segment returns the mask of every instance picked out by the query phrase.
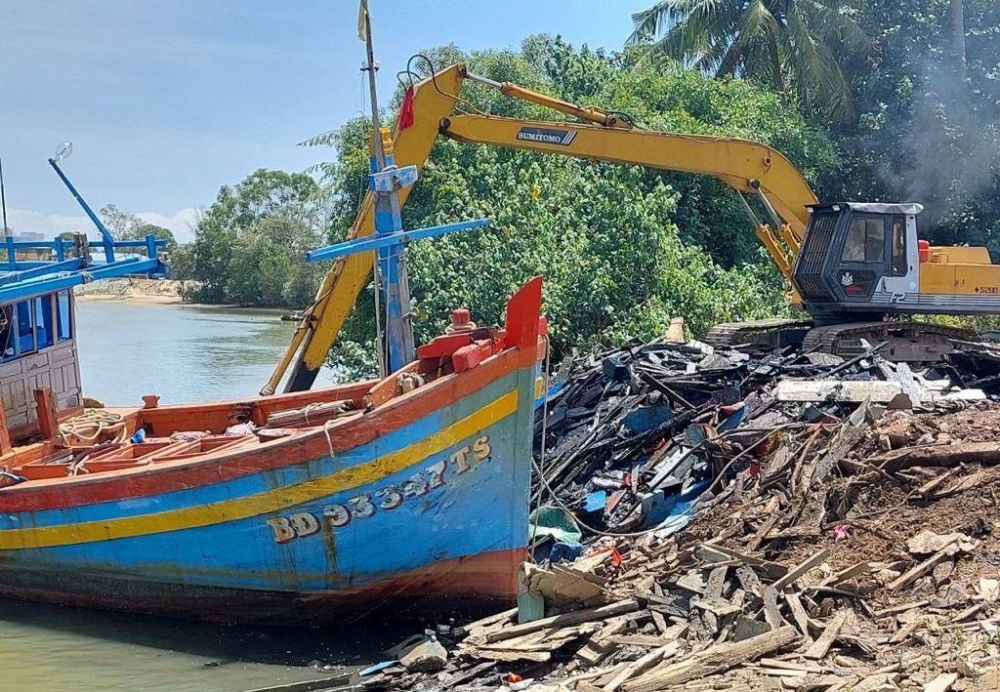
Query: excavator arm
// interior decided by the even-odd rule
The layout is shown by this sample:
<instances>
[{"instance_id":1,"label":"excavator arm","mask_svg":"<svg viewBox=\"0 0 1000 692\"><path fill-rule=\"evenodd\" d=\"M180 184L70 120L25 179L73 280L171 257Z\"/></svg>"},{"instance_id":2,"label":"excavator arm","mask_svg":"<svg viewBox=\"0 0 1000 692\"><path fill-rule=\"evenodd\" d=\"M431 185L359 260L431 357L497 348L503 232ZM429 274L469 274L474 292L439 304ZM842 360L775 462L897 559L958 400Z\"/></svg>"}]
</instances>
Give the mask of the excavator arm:
<instances>
[{"instance_id":1,"label":"excavator arm","mask_svg":"<svg viewBox=\"0 0 1000 692\"><path fill-rule=\"evenodd\" d=\"M592 106L583 107L511 84L496 82L468 73L464 65L454 65L415 86L413 101L414 123L396 133L393 141L397 166L423 166L439 134L462 142L523 149L588 159L715 176L739 194L760 238L783 275L791 281L791 269L805 235L809 214L808 206L818 201L800 172L781 152L762 144L739 139L657 132L633 128L614 114ZM273 394L289 366L295 361L285 391L309 389L372 270L373 259L368 252L338 260L325 277L312 307L308 310L262 394ZM539 104L588 122L530 121L475 114L455 114L463 82L468 79L496 88L506 95ZM373 233L373 198L367 194L348 237L363 237ZM757 220L744 195L758 197L775 226ZM400 191L400 204L406 203L407 189Z\"/></svg>"}]
</instances>

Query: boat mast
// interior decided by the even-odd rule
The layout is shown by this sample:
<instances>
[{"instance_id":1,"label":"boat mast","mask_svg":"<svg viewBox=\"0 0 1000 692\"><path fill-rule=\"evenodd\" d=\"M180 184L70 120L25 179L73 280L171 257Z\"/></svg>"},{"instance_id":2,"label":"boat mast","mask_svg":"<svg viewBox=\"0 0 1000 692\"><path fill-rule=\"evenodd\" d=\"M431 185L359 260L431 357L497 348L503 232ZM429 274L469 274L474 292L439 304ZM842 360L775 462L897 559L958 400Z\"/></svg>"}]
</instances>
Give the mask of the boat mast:
<instances>
[{"instance_id":1,"label":"boat mast","mask_svg":"<svg viewBox=\"0 0 1000 692\"><path fill-rule=\"evenodd\" d=\"M367 63L361 68L369 73L373 128L371 143L370 174L368 180L369 192L374 200L374 232L369 236L356 235L345 241L308 252L305 259L309 262L333 260L364 252L378 252L377 275L381 277L381 286L377 285L376 296L381 295L385 308L386 326L379 353L382 376L398 370L414 360L416 356L412 326L410 295L407 278L405 242L488 226L489 219L479 219L407 231L403 229L398 191L416 183L419 176L417 165L396 166L393 153L394 140L390 130L380 125L378 112L371 30L366 0L362 0L358 26L359 37L366 42ZM261 393L273 393L273 385L269 384Z\"/></svg>"},{"instance_id":2,"label":"boat mast","mask_svg":"<svg viewBox=\"0 0 1000 692\"><path fill-rule=\"evenodd\" d=\"M369 187L375 198L374 236L398 234L403 230L398 190L414 181L394 164L391 131L380 126L376 84L376 75L370 18L366 0L362 0L358 28L363 28L366 47L367 63L362 69L368 73L372 119L372 127ZM383 377L412 361L416 356L411 317L411 304L404 244L398 240L378 249L378 275L385 314L385 329L382 335L380 366Z\"/></svg>"}]
</instances>

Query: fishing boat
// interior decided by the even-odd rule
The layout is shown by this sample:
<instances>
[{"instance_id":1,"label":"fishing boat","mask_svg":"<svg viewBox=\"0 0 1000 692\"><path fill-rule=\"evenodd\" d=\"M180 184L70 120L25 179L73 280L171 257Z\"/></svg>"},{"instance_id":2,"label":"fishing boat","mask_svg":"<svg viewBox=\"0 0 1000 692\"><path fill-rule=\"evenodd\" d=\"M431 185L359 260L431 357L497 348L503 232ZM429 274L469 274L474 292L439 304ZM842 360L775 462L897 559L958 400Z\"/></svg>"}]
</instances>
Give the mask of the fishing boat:
<instances>
[{"instance_id":1,"label":"fishing boat","mask_svg":"<svg viewBox=\"0 0 1000 692\"><path fill-rule=\"evenodd\" d=\"M385 378L299 393L193 405L161 405L151 396L147 407L91 411L81 410L71 316L57 323L69 326L69 341L56 335L58 345L4 363L4 411L9 412L7 368L68 349L19 386L34 389L36 406L26 406L30 423L9 430L1 460L6 487L0 488L0 594L19 598L231 622L298 623L361 615L377 607L437 609L510 603L516 595L516 574L526 546L532 410L540 345L540 279L527 284L508 302L505 329L464 328L462 324L418 349L417 359ZM72 308L72 296L64 291L24 298L33 303ZM24 301L9 303L0 289L0 307L22 316ZM113 436L115 441L84 444L89 435ZM56 395L57 382L74 383ZM75 375L60 379L59 368Z\"/></svg>"},{"instance_id":2,"label":"fishing boat","mask_svg":"<svg viewBox=\"0 0 1000 692\"><path fill-rule=\"evenodd\" d=\"M395 166L390 132L379 126L371 69L375 132L369 188L377 222L375 234L311 252L310 261L324 261L363 252L376 252L382 313L379 321L381 373L375 380L249 399L185 405L164 405L152 394L134 408L84 409L80 392L71 286L89 279L160 270L155 239L116 244L53 160L52 165L103 235L89 246L103 251L104 261L95 265L84 248L72 260L27 265L8 240L7 271L0 273L0 306L12 348L2 357L3 411L0 422L0 590L2 596L228 622L313 623L366 615L375 610L451 609L513 603L527 542L533 410L547 327L541 313L541 278L534 278L508 300L503 328L476 327L466 310L456 310L446 333L414 347L403 242L483 226L487 219L403 232L397 191L416 181L417 168ZM147 257L122 259L117 253L145 245ZM41 246L41 252L62 252L62 239Z\"/></svg>"}]
</instances>

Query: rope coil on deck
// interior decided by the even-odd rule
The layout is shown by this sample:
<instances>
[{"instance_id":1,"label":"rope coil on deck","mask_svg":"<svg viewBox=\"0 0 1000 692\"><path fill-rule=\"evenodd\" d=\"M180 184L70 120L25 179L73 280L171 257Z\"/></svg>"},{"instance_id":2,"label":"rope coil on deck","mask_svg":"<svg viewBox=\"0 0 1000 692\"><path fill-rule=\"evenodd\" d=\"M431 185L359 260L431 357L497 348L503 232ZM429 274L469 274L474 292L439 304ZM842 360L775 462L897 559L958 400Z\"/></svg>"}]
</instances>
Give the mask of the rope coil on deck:
<instances>
[{"instance_id":1,"label":"rope coil on deck","mask_svg":"<svg viewBox=\"0 0 1000 692\"><path fill-rule=\"evenodd\" d=\"M71 445L76 443L93 444L98 441L118 443L123 442L127 439L128 435L123 415L101 409L89 409L85 413L67 420L60 424L59 429L61 434L66 442Z\"/></svg>"}]
</instances>

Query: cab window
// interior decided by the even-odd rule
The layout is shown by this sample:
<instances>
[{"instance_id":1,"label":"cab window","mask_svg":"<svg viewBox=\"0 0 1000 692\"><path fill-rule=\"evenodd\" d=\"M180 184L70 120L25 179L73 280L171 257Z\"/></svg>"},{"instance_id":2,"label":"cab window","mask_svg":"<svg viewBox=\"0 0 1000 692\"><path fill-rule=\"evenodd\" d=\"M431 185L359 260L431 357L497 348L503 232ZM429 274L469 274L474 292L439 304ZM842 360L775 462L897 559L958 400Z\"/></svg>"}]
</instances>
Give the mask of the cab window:
<instances>
[{"instance_id":1,"label":"cab window","mask_svg":"<svg viewBox=\"0 0 1000 692\"><path fill-rule=\"evenodd\" d=\"M892 243L891 270L892 276L906 276L908 269L908 265L906 249L905 218L901 217L894 217L892 227Z\"/></svg>"},{"instance_id":2,"label":"cab window","mask_svg":"<svg viewBox=\"0 0 1000 692\"><path fill-rule=\"evenodd\" d=\"M866 217L853 217L842 255L842 261L871 263L884 261L885 239L885 220L880 218Z\"/></svg>"}]
</instances>

